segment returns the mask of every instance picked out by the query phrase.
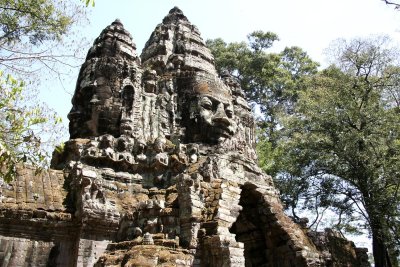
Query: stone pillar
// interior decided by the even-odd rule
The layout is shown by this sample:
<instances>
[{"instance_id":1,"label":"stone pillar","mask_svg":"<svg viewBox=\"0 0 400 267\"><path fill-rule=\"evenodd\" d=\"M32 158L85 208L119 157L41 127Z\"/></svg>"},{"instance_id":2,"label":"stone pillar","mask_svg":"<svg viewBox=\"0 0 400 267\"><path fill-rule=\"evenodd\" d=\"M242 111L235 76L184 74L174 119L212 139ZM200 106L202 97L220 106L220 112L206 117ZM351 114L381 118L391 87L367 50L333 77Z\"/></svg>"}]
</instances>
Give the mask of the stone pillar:
<instances>
[{"instance_id":1,"label":"stone pillar","mask_svg":"<svg viewBox=\"0 0 400 267\"><path fill-rule=\"evenodd\" d=\"M194 175L190 176L186 174L180 174L177 180L177 184L179 205L180 231L180 245L193 249L198 248L197 237L197 233L200 228L200 224L202 217L202 211L204 208L204 202L200 198L200 179L199 175Z\"/></svg>"},{"instance_id":2,"label":"stone pillar","mask_svg":"<svg viewBox=\"0 0 400 267\"><path fill-rule=\"evenodd\" d=\"M202 255L202 259L205 265L220 267L231 266L244 266L245 262L244 255L244 248L243 243L237 242L235 239L235 234L233 234L229 231L232 225L237 219L242 208L239 204L241 189L236 185L228 181L222 181L221 186L221 192L216 209L216 214L214 218L216 225L216 234L214 235L203 238Z\"/></svg>"}]
</instances>

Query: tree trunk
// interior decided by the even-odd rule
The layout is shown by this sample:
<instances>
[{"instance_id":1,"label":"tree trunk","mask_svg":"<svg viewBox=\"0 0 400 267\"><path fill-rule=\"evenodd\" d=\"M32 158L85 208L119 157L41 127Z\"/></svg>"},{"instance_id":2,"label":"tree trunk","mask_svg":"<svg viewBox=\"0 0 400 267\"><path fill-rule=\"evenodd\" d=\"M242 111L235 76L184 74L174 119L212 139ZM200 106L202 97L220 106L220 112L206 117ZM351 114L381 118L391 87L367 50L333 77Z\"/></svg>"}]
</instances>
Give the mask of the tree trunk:
<instances>
[{"instance_id":1,"label":"tree trunk","mask_svg":"<svg viewBox=\"0 0 400 267\"><path fill-rule=\"evenodd\" d=\"M392 263L389 256L389 253L386 241L389 239L386 235L384 220L382 213L382 211L377 204L379 203L376 198L375 199L371 193L367 194L365 192L369 192L365 189L363 196L364 194L365 208L367 213L369 217L369 224L372 235L372 246L374 261L376 267L393 267Z\"/></svg>"},{"instance_id":2,"label":"tree trunk","mask_svg":"<svg viewBox=\"0 0 400 267\"><path fill-rule=\"evenodd\" d=\"M383 233L381 229L382 229L381 225L377 225L375 222L374 225L371 225L372 237L372 245L373 253L375 264L376 267L392 267L391 261L389 256L388 249L385 243L385 238Z\"/></svg>"}]
</instances>

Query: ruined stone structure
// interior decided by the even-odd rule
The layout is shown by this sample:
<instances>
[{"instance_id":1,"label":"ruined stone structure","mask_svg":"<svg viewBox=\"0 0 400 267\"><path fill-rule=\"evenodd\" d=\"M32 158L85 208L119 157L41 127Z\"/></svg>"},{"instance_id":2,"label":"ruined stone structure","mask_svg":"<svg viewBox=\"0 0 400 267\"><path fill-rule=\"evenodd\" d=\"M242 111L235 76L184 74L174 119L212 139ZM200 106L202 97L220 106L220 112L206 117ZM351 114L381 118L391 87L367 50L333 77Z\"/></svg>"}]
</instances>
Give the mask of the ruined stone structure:
<instances>
[{"instance_id":1,"label":"ruined stone structure","mask_svg":"<svg viewBox=\"0 0 400 267\"><path fill-rule=\"evenodd\" d=\"M216 74L213 57L205 45L197 28L191 24L178 8L174 8L155 29L139 58L131 37L118 19L105 29L95 41L80 72L69 115L71 139L65 143L64 151L54 154L50 171L35 176L32 168L21 168L15 181L9 184L1 183L0 234L0 266L283 266L370 266L362 260L365 253L349 245L341 261L336 260L326 235L316 234L312 236L286 216L271 177L263 173L257 165L257 158L254 148L254 120L239 84L234 78L225 73Z\"/></svg>"}]
</instances>

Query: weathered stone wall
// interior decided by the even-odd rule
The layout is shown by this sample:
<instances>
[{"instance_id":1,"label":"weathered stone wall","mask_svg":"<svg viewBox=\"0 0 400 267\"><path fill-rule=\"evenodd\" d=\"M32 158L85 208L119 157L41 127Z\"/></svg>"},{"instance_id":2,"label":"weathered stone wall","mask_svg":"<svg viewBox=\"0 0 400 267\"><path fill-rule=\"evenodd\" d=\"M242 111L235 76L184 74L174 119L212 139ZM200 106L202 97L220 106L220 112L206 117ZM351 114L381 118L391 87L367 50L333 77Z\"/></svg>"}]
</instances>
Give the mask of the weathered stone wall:
<instances>
[{"instance_id":1,"label":"weathered stone wall","mask_svg":"<svg viewBox=\"0 0 400 267\"><path fill-rule=\"evenodd\" d=\"M345 239L341 233L337 231L328 228L323 232L318 232L312 231L307 234L322 253L327 266L337 267L348 266L370 267L371 265L368 260L367 249L365 248L357 248L352 241Z\"/></svg>"},{"instance_id":2,"label":"weathered stone wall","mask_svg":"<svg viewBox=\"0 0 400 267\"><path fill-rule=\"evenodd\" d=\"M35 175L36 170L28 166L18 166L16 180L10 183L2 183L0 187L0 262L1 266L69 266L74 265L75 261L72 256L76 248L77 228L72 222L72 217L64 204L67 192L64 188L64 173L61 171L44 171Z\"/></svg>"},{"instance_id":3,"label":"weathered stone wall","mask_svg":"<svg viewBox=\"0 0 400 267\"><path fill-rule=\"evenodd\" d=\"M36 241L32 241L28 239L8 238L7 237L0 240L1 255L2 261L2 266L29 266L33 263L36 266L46 266L49 258L50 251L54 244L50 242Z\"/></svg>"}]
</instances>

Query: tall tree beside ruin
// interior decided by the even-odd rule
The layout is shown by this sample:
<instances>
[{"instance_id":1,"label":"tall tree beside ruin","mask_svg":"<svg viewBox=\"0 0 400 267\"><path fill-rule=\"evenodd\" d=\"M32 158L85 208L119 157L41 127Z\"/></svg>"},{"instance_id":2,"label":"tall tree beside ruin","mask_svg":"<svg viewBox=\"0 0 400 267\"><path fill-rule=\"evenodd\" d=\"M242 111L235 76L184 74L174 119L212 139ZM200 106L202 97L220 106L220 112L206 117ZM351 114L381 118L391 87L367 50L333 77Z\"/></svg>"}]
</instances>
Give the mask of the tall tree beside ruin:
<instances>
[{"instance_id":1,"label":"tall tree beside ruin","mask_svg":"<svg viewBox=\"0 0 400 267\"><path fill-rule=\"evenodd\" d=\"M281 175L280 184L289 184L296 180L303 187L294 190L294 195L287 198L298 198L301 194L308 203L309 196L319 195L320 203L326 206L331 205L340 216L359 214L372 236L374 258L376 266L396 266L396 251L400 244L399 226L400 188L400 167L398 163L400 158L400 130L399 103L400 67L395 61L397 54L395 50L387 48L388 42L387 38L374 38L370 39L339 40L330 49L335 60L333 65L309 79L308 90L301 92L294 114L286 119L284 126L286 138L279 140L284 163L291 168L280 170L287 175Z\"/></svg>"}]
</instances>

